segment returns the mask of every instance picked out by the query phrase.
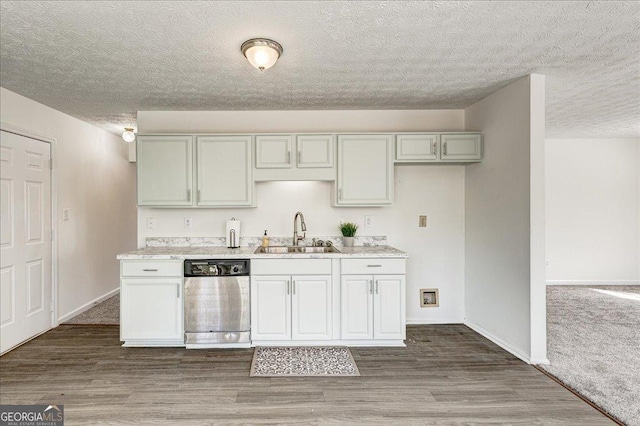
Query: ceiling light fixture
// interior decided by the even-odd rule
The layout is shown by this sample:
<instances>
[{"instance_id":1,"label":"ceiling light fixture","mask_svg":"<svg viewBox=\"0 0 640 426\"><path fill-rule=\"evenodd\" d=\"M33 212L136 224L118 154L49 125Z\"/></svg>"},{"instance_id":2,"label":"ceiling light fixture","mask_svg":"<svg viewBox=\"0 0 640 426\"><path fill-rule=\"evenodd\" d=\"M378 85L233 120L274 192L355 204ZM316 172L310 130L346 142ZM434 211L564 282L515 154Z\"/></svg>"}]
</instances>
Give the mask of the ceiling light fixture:
<instances>
[{"instance_id":1,"label":"ceiling light fixture","mask_svg":"<svg viewBox=\"0 0 640 426\"><path fill-rule=\"evenodd\" d=\"M125 142L130 143L134 141L136 137L134 132L133 130L135 129L128 127L126 127L124 132L122 133L122 137Z\"/></svg>"},{"instance_id":2,"label":"ceiling light fixture","mask_svg":"<svg viewBox=\"0 0 640 426\"><path fill-rule=\"evenodd\" d=\"M242 45L241 48L242 54L246 57L250 64L259 70L263 71L272 67L283 53L283 49L281 45L275 41L263 38L256 38L245 41Z\"/></svg>"}]
</instances>

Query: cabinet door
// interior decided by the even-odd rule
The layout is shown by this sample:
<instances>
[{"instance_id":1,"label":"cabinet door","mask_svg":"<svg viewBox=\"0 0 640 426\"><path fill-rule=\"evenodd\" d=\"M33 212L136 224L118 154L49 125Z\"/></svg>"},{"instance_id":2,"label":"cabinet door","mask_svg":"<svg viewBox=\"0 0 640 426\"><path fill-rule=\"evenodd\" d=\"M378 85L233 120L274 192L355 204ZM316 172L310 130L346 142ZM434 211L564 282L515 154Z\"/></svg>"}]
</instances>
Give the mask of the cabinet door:
<instances>
[{"instance_id":1,"label":"cabinet door","mask_svg":"<svg viewBox=\"0 0 640 426\"><path fill-rule=\"evenodd\" d=\"M392 159L393 135L339 135L338 140L338 164L336 205L374 206L379 205L390 205L393 201L393 164Z\"/></svg>"},{"instance_id":2,"label":"cabinet door","mask_svg":"<svg viewBox=\"0 0 640 426\"><path fill-rule=\"evenodd\" d=\"M197 138L197 206L203 206L224 207L251 206L253 187L251 159L251 136L203 136Z\"/></svg>"},{"instance_id":3,"label":"cabinet door","mask_svg":"<svg viewBox=\"0 0 640 426\"><path fill-rule=\"evenodd\" d=\"M405 319L405 275L378 275L374 277L374 305L373 309L374 327L374 339L404 339L406 334Z\"/></svg>"},{"instance_id":4,"label":"cabinet door","mask_svg":"<svg viewBox=\"0 0 640 426\"><path fill-rule=\"evenodd\" d=\"M482 157L482 134L441 134L441 160L446 161L479 161Z\"/></svg>"},{"instance_id":5,"label":"cabinet door","mask_svg":"<svg viewBox=\"0 0 640 426\"><path fill-rule=\"evenodd\" d=\"M328 340L332 338L332 306L331 275L324 276L292 276L292 336L293 340Z\"/></svg>"},{"instance_id":6,"label":"cabinet door","mask_svg":"<svg viewBox=\"0 0 640 426\"><path fill-rule=\"evenodd\" d=\"M251 281L251 331L253 340L291 340L291 280L290 276L252 276Z\"/></svg>"},{"instance_id":7,"label":"cabinet door","mask_svg":"<svg viewBox=\"0 0 640 426\"><path fill-rule=\"evenodd\" d=\"M437 160L438 156L439 135L435 134L408 134L406 135L397 135L396 140L396 151L395 158L396 162L424 162Z\"/></svg>"},{"instance_id":8,"label":"cabinet door","mask_svg":"<svg viewBox=\"0 0 640 426\"><path fill-rule=\"evenodd\" d=\"M127 278L121 280L121 340L155 340L159 341L166 340L183 341L183 313L182 278Z\"/></svg>"},{"instance_id":9,"label":"cabinet door","mask_svg":"<svg viewBox=\"0 0 640 426\"><path fill-rule=\"evenodd\" d=\"M137 141L137 175L138 205L145 206L192 206L192 183L193 145L191 136L138 136Z\"/></svg>"},{"instance_id":10,"label":"cabinet door","mask_svg":"<svg viewBox=\"0 0 640 426\"><path fill-rule=\"evenodd\" d=\"M331 168L334 164L334 154L335 136L331 135L298 135L296 142L296 164L298 168Z\"/></svg>"},{"instance_id":11,"label":"cabinet door","mask_svg":"<svg viewBox=\"0 0 640 426\"><path fill-rule=\"evenodd\" d=\"M292 135L256 135L256 168L291 168L292 164Z\"/></svg>"},{"instance_id":12,"label":"cabinet door","mask_svg":"<svg viewBox=\"0 0 640 426\"><path fill-rule=\"evenodd\" d=\"M342 276L341 281L341 338L346 340L351 339L361 339L365 340L373 338L373 277L369 275L354 275L352 276Z\"/></svg>"}]
</instances>

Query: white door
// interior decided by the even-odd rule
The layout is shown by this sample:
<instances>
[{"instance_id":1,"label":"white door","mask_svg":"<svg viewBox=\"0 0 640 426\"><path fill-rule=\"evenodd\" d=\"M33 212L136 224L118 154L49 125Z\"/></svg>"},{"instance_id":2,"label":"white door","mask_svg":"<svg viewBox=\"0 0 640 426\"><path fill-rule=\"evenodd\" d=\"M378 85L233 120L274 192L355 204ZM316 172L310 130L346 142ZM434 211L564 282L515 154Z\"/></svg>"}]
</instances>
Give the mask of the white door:
<instances>
[{"instance_id":1,"label":"white door","mask_svg":"<svg viewBox=\"0 0 640 426\"><path fill-rule=\"evenodd\" d=\"M394 175L392 151L393 145L393 135L338 135L338 144L337 200L336 205L389 205L393 203L393 195Z\"/></svg>"},{"instance_id":2,"label":"white door","mask_svg":"<svg viewBox=\"0 0 640 426\"><path fill-rule=\"evenodd\" d=\"M434 161L438 159L437 151L438 153L439 135L435 134L402 134L396 136L396 154L395 159L399 162L415 162Z\"/></svg>"},{"instance_id":3,"label":"white door","mask_svg":"<svg viewBox=\"0 0 640 426\"><path fill-rule=\"evenodd\" d=\"M253 340L291 340L291 276L253 276L251 280L251 332Z\"/></svg>"},{"instance_id":4,"label":"white door","mask_svg":"<svg viewBox=\"0 0 640 426\"><path fill-rule=\"evenodd\" d=\"M121 314L121 340L151 340L160 341L164 340L183 341L183 311L182 278L160 278L146 279L128 278L122 279Z\"/></svg>"},{"instance_id":5,"label":"white door","mask_svg":"<svg viewBox=\"0 0 640 426\"><path fill-rule=\"evenodd\" d=\"M137 149L137 173L138 205L145 206L191 206L193 202L192 185L193 145L191 136L176 136L139 136L136 141Z\"/></svg>"},{"instance_id":6,"label":"white door","mask_svg":"<svg viewBox=\"0 0 640 426\"><path fill-rule=\"evenodd\" d=\"M342 339L359 339L368 340L373 338L373 277L369 275L344 275L341 280L342 295L341 306L341 335Z\"/></svg>"},{"instance_id":7,"label":"white door","mask_svg":"<svg viewBox=\"0 0 640 426\"><path fill-rule=\"evenodd\" d=\"M291 168L292 164L291 152L293 136L289 135L256 135L256 168Z\"/></svg>"},{"instance_id":8,"label":"white door","mask_svg":"<svg viewBox=\"0 0 640 426\"><path fill-rule=\"evenodd\" d=\"M296 143L296 163L298 168L331 168L334 164L334 156L335 136L331 135L298 135Z\"/></svg>"},{"instance_id":9,"label":"white door","mask_svg":"<svg viewBox=\"0 0 640 426\"><path fill-rule=\"evenodd\" d=\"M482 134L443 134L441 137L441 160L446 161L467 161L480 160L482 157Z\"/></svg>"},{"instance_id":10,"label":"white door","mask_svg":"<svg viewBox=\"0 0 640 426\"><path fill-rule=\"evenodd\" d=\"M296 276L292 277L292 340L328 340L332 339L332 306L331 275L324 276Z\"/></svg>"},{"instance_id":11,"label":"white door","mask_svg":"<svg viewBox=\"0 0 640 426\"><path fill-rule=\"evenodd\" d=\"M405 275L379 275L374 277L374 339L404 339L406 334L405 319Z\"/></svg>"},{"instance_id":12,"label":"white door","mask_svg":"<svg viewBox=\"0 0 640 426\"><path fill-rule=\"evenodd\" d=\"M197 206L215 206L219 207L226 206L250 206L253 201L252 195L253 185L251 160L252 156L251 141L251 136L203 136L197 138Z\"/></svg>"},{"instance_id":13,"label":"white door","mask_svg":"<svg viewBox=\"0 0 640 426\"><path fill-rule=\"evenodd\" d=\"M1 259L0 273L1 277L0 300L0 352L4 352L14 346L52 327L52 299L51 278L52 274L50 160L50 144L3 131L1 135Z\"/></svg>"}]
</instances>

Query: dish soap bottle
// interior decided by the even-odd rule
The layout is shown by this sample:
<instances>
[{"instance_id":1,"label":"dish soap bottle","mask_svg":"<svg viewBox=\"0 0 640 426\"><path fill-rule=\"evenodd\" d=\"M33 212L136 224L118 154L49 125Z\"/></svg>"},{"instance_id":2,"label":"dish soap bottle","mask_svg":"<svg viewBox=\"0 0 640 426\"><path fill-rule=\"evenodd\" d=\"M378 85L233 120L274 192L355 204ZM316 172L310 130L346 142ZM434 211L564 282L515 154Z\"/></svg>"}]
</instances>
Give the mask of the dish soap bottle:
<instances>
[{"instance_id":1,"label":"dish soap bottle","mask_svg":"<svg viewBox=\"0 0 640 426\"><path fill-rule=\"evenodd\" d=\"M262 238L262 247L266 247L265 248L269 246L269 238L267 234L267 230L265 230L264 235Z\"/></svg>"}]
</instances>

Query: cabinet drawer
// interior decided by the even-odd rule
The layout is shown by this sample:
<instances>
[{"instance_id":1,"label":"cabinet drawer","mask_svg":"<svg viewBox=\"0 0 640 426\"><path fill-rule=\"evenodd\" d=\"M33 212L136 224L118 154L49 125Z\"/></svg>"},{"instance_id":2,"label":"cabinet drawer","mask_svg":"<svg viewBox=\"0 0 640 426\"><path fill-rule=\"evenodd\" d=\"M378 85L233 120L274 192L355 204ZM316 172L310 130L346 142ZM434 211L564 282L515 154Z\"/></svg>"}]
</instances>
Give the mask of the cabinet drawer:
<instances>
[{"instance_id":1,"label":"cabinet drawer","mask_svg":"<svg viewBox=\"0 0 640 426\"><path fill-rule=\"evenodd\" d=\"M405 267L406 263L405 259L366 258L362 259L345 259L341 260L341 274L405 274Z\"/></svg>"},{"instance_id":2,"label":"cabinet drawer","mask_svg":"<svg viewBox=\"0 0 640 426\"><path fill-rule=\"evenodd\" d=\"M252 275L314 275L331 274L331 259L253 259L251 262L251 271Z\"/></svg>"},{"instance_id":3,"label":"cabinet drawer","mask_svg":"<svg viewBox=\"0 0 640 426\"><path fill-rule=\"evenodd\" d=\"M132 260L130 261L121 261L121 273L123 277L156 277L160 276L167 277L183 277L183 261L176 261L138 260Z\"/></svg>"}]
</instances>

